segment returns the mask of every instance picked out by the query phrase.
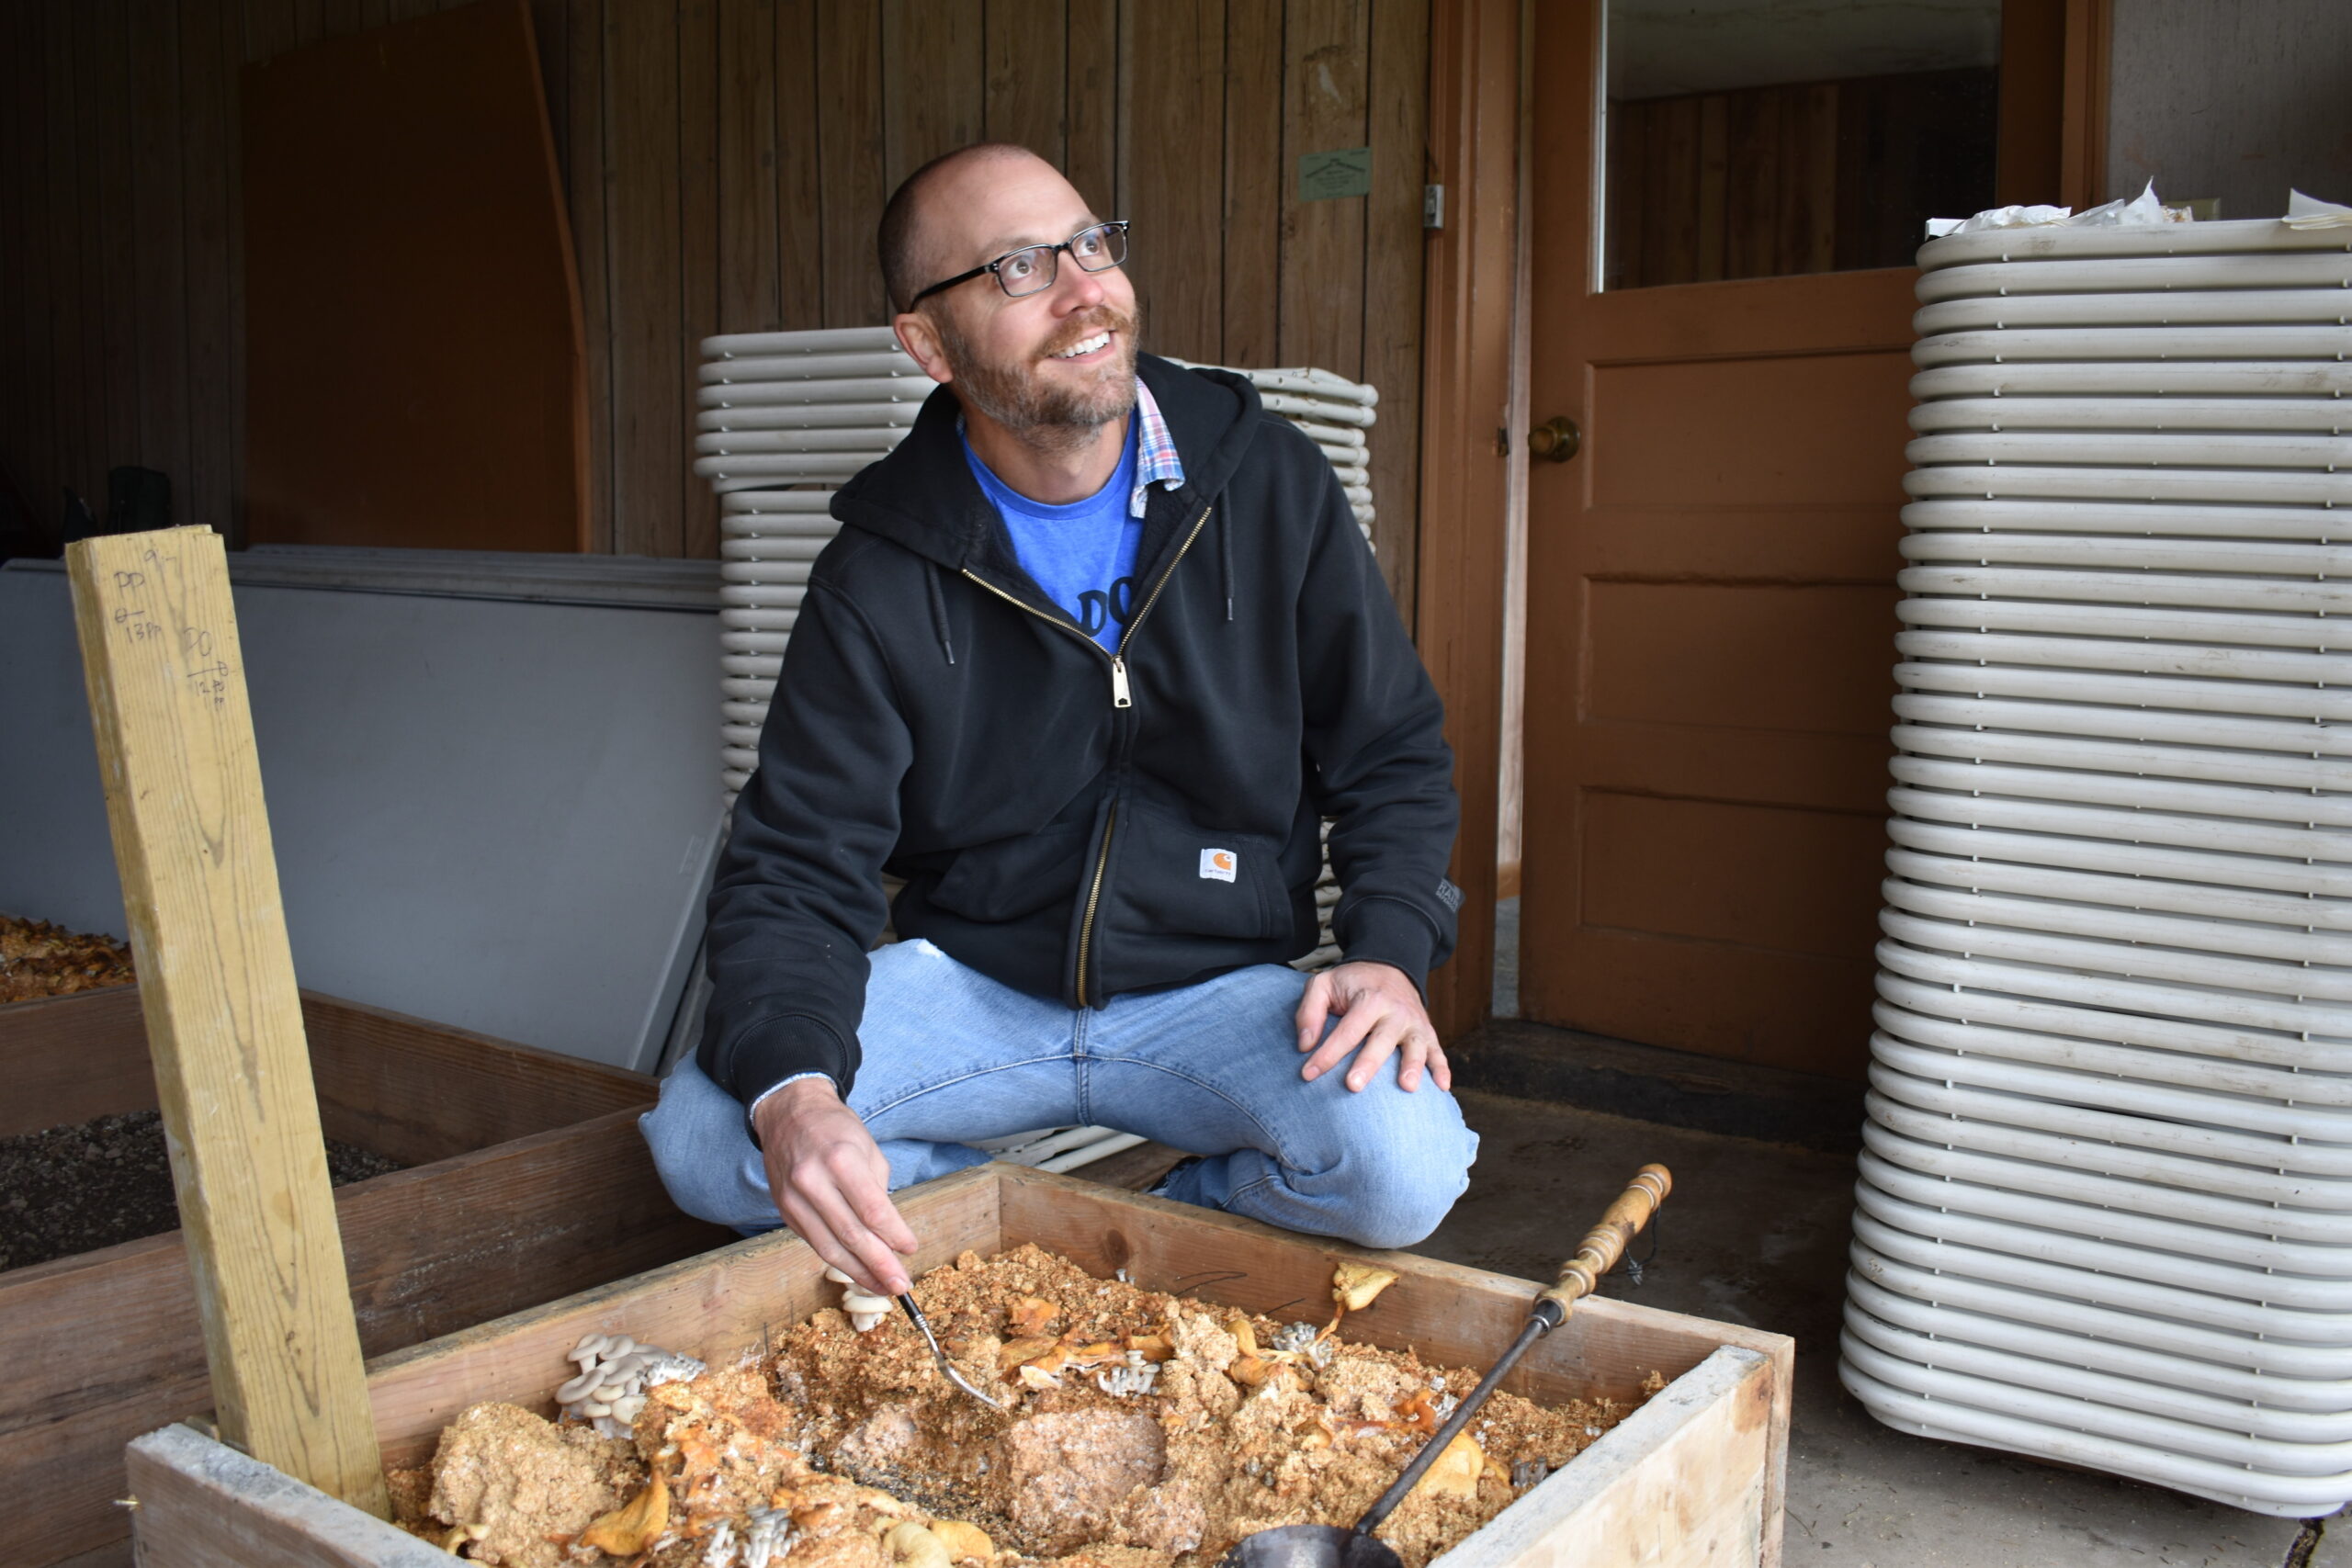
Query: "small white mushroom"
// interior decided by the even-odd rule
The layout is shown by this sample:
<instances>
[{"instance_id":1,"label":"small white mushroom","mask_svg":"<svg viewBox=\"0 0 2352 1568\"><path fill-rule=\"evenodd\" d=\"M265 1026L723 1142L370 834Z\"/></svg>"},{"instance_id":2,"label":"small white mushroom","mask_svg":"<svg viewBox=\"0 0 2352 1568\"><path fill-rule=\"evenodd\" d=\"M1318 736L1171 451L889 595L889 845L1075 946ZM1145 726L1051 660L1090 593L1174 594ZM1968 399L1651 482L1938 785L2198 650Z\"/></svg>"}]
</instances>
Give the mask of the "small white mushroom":
<instances>
[{"instance_id":1,"label":"small white mushroom","mask_svg":"<svg viewBox=\"0 0 2352 1568\"><path fill-rule=\"evenodd\" d=\"M824 1278L831 1282L846 1286L854 1285L854 1281L845 1272L835 1267L828 1266L824 1270Z\"/></svg>"},{"instance_id":2,"label":"small white mushroom","mask_svg":"<svg viewBox=\"0 0 2352 1568\"><path fill-rule=\"evenodd\" d=\"M862 1334L872 1331L888 1314L887 1310L865 1312L853 1312L848 1314L854 1332Z\"/></svg>"},{"instance_id":3,"label":"small white mushroom","mask_svg":"<svg viewBox=\"0 0 2352 1568\"><path fill-rule=\"evenodd\" d=\"M871 1313L888 1313L892 1303L888 1298L853 1288L844 1292L842 1309L850 1314Z\"/></svg>"},{"instance_id":4,"label":"small white mushroom","mask_svg":"<svg viewBox=\"0 0 2352 1568\"><path fill-rule=\"evenodd\" d=\"M581 1404L577 1408L577 1413L591 1419L609 1416L612 1412L612 1406L601 1401L591 1400Z\"/></svg>"},{"instance_id":5,"label":"small white mushroom","mask_svg":"<svg viewBox=\"0 0 2352 1568\"><path fill-rule=\"evenodd\" d=\"M735 1532L731 1520L721 1519L716 1527L701 1559L704 1568L731 1568L737 1559Z\"/></svg>"},{"instance_id":6,"label":"small white mushroom","mask_svg":"<svg viewBox=\"0 0 2352 1568\"><path fill-rule=\"evenodd\" d=\"M560 1386L555 1393L555 1400L560 1404L570 1405L585 1398L606 1381L606 1371L601 1367L590 1366L577 1376Z\"/></svg>"}]
</instances>

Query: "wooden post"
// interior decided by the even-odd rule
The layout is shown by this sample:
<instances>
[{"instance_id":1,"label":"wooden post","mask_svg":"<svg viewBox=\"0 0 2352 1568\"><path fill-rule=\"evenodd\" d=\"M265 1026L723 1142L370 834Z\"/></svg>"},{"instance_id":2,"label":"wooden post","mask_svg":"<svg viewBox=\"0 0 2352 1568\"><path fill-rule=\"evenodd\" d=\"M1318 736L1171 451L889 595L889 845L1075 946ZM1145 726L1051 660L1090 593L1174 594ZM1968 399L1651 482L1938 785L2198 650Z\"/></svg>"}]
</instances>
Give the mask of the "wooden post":
<instances>
[{"instance_id":1,"label":"wooden post","mask_svg":"<svg viewBox=\"0 0 2352 1568\"><path fill-rule=\"evenodd\" d=\"M260 1460L380 1517L389 1511L277 879L222 543L208 529L186 527L85 540L68 550L77 627L141 1000L222 1436Z\"/></svg>"}]
</instances>

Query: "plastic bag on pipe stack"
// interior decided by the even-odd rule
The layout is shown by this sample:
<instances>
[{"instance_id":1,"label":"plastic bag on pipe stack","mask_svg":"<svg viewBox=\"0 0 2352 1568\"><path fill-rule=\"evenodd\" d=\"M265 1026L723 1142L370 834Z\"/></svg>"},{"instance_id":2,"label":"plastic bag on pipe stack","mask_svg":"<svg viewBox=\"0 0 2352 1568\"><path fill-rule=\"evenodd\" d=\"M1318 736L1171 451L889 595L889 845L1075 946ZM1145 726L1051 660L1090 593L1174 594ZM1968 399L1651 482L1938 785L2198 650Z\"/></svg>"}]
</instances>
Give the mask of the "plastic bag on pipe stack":
<instances>
[{"instance_id":1,"label":"plastic bag on pipe stack","mask_svg":"<svg viewBox=\"0 0 2352 1568\"><path fill-rule=\"evenodd\" d=\"M2039 205L2011 206L1984 210L1964 220L1929 219L1926 224L1927 238L1934 239L1996 229L2049 226L2093 228L2156 226L2191 220L2186 209L2166 209L2156 197L2152 180L2139 196L2126 200L2111 201L2076 214L2068 207Z\"/></svg>"},{"instance_id":2,"label":"plastic bag on pipe stack","mask_svg":"<svg viewBox=\"0 0 2352 1568\"><path fill-rule=\"evenodd\" d=\"M2288 212L2282 220L2291 229L2309 230L2352 226L2352 207L2320 200L2290 188Z\"/></svg>"}]
</instances>

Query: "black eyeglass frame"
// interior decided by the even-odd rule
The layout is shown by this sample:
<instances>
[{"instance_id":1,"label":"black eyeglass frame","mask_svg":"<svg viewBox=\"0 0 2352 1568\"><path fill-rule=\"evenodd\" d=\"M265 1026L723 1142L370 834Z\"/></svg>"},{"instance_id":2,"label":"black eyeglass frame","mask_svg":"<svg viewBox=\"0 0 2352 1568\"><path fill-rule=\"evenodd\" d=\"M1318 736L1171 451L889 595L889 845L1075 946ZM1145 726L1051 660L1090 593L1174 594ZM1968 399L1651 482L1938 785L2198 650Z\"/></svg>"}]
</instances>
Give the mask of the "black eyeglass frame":
<instances>
[{"instance_id":1,"label":"black eyeglass frame","mask_svg":"<svg viewBox=\"0 0 2352 1568\"><path fill-rule=\"evenodd\" d=\"M1124 266L1130 220L1115 220L1089 225L1057 244L1020 246L969 270L922 288L909 302L909 310L929 297L987 274L994 276L1006 297L1012 299L1026 298L1052 288L1058 278L1059 253L1068 252L1081 270L1092 274ZM1032 253L1043 253L1049 260L1052 269L1036 288L1016 294L999 270L1014 257ZM1088 235L1100 232L1116 235L1120 254L1100 266L1090 267L1079 259L1073 247Z\"/></svg>"}]
</instances>

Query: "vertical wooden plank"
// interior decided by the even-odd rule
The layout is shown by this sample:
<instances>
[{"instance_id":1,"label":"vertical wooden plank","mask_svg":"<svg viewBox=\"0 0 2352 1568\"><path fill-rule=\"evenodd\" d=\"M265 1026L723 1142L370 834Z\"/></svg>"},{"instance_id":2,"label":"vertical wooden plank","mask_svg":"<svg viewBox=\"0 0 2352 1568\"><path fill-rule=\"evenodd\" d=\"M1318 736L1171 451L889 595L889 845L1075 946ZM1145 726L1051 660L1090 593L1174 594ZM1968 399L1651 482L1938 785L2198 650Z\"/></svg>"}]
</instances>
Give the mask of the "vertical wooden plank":
<instances>
[{"instance_id":1,"label":"vertical wooden plank","mask_svg":"<svg viewBox=\"0 0 2352 1568\"><path fill-rule=\"evenodd\" d=\"M296 15L296 0L243 0L244 29L243 62L251 63L269 59L297 47L299 24Z\"/></svg>"},{"instance_id":2,"label":"vertical wooden plank","mask_svg":"<svg viewBox=\"0 0 2352 1568\"><path fill-rule=\"evenodd\" d=\"M1282 209L1285 169L1282 106L1283 17L1281 6L1239 0L1227 8L1224 139L1223 313L1220 363L1240 367L1269 367L1277 364L1282 251ZM1417 168L1422 152L1418 143L1410 153Z\"/></svg>"},{"instance_id":3,"label":"vertical wooden plank","mask_svg":"<svg viewBox=\"0 0 2352 1568\"><path fill-rule=\"evenodd\" d=\"M1806 132L1804 184L1804 257L1802 270L1811 273L1826 272L1834 266L1837 234L1838 146L1841 89L1837 83L1817 84L1806 89Z\"/></svg>"},{"instance_id":4,"label":"vertical wooden plank","mask_svg":"<svg viewBox=\"0 0 2352 1568\"><path fill-rule=\"evenodd\" d=\"M1726 97L1724 94L1707 94L1700 99L1697 192L1697 281L1715 281L1724 277L1724 248L1728 155Z\"/></svg>"},{"instance_id":5,"label":"vertical wooden plank","mask_svg":"<svg viewBox=\"0 0 2352 1568\"><path fill-rule=\"evenodd\" d=\"M679 126L679 162L681 317L676 332L680 376L667 414L676 439L673 482L679 487L680 554L690 558L716 558L718 552L718 506L708 482L691 472L692 390L701 340L720 329L720 242L718 193L719 81L717 43L718 0L677 0L679 64L675 102Z\"/></svg>"},{"instance_id":6,"label":"vertical wooden plank","mask_svg":"<svg viewBox=\"0 0 2352 1568\"><path fill-rule=\"evenodd\" d=\"M108 97L107 65L104 59L104 6L77 4L69 7L74 19L74 135L77 145L77 227L83 297L79 353L85 356L81 380L82 465L76 486L102 517L106 509L106 470L117 458L108 373L113 367L109 346L110 313L121 301L107 296L109 266L106 199L109 162L106 146Z\"/></svg>"},{"instance_id":7,"label":"vertical wooden plank","mask_svg":"<svg viewBox=\"0 0 2352 1568\"><path fill-rule=\"evenodd\" d=\"M1778 184L1777 118L1770 104L1770 88L1733 93L1727 110L1727 131L1731 152L1727 172L1726 277L1739 278L1767 276L1772 271L1773 211Z\"/></svg>"},{"instance_id":8,"label":"vertical wooden plank","mask_svg":"<svg viewBox=\"0 0 2352 1568\"><path fill-rule=\"evenodd\" d=\"M53 523L60 515L65 488L86 493L90 486L86 475L90 427L84 389L93 367L83 341L82 320L86 278L82 263L82 164L85 153L75 106L78 90L74 71L74 10L65 0L51 0L42 7L47 20L43 80L48 89L50 270L53 306L49 323L56 438L48 493L35 502Z\"/></svg>"},{"instance_id":9,"label":"vertical wooden plank","mask_svg":"<svg viewBox=\"0 0 2352 1568\"><path fill-rule=\"evenodd\" d=\"M609 61L612 387L614 408L614 548L617 553L672 557L681 554L684 537L678 515L684 410L680 330L684 307L680 228L679 35L676 13L669 6L622 2L609 11Z\"/></svg>"},{"instance_id":10,"label":"vertical wooden plank","mask_svg":"<svg viewBox=\"0 0 2352 1568\"><path fill-rule=\"evenodd\" d=\"M718 10L718 330L724 333L781 329L778 289L780 165L778 137L778 102L785 61L778 48L776 0L720 0Z\"/></svg>"},{"instance_id":11,"label":"vertical wooden plank","mask_svg":"<svg viewBox=\"0 0 2352 1568\"><path fill-rule=\"evenodd\" d=\"M1098 209L1124 217L1129 194L1119 187L1118 96L1120 49L1118 0L1067 0L1065 73L1067 96L1065 173L1074 186Z\"/></svg>"},{"instance_id":12,"label":"vertical wooden plank","mask_svg":"<svg viewBox=\"0 0 2352 1568\"><path fill-rule=\"evenodd\" d=\"M568 192L570 171L569 136L570 39L570 0L530 0L529 17L558 167L560 183Z\"/></svg>"},{"instance_id":13,"label":"vertical wooden plank","mask_svg":"<svg viewBox=\"0 0 2352 1568\"><path fill-rule=\"evenodd\" d=\"M776 122L775 137L778 216L779 325L785 330L808 330L823 325L825 302L817 55L817 0L776 0L775 67Z\"/></svg>"},{"instance_id":14,"label":"vertical wooden plank","mask_svg":"<svg viewBox=\"0 0 2352 1568\"><path fill-rule=\"evenodd\" d=\"M1368 201L1363 340L1363 378L1380 390L1379 420L1369 434L1374 504L1373 536L1392 594L1410 625L1417 570L1420 350L1426 232L1422 226L1423 152L1427 141L1429 0L1374 0L1370 51L1369 141L1372 150L1373 190Z\"/></svg>"},{"instance_id":15,"label":"vertical wooden plank","mask_svg":"<svg viewBox=\"0 0 2352 1568\"><path fill-rule=\"evenodd\" d=\"M22 260L10 275L22 290L13 297L23 376L24 413L9 456L17 465L13 474L37 523L45 528L55 525L58 463L58 421L51 314L55 297L52 277L53 232L51 213L51 77L45 70L48 34L56 25L49 5L36 4L15 7L18 22L11 78L17 116L14 154L19 164L19 221L12 236Z\"/></svg>"},{"instance_id":16,"label":"vertical wooden plank","mask_svg":"<svg viewBox=\"0 0 2352 1568\"><path fill-rule=\"evenodd\" d=\"M134 228L127 239L136 278L140 436L135 459L169 476L175 512L186 504L190 462L187 422L186 243L181 167L176 153L182 132L177 16L174 6L141 7L130 32Z\"/></svg>"},{"instance_id":17,"label":"vertical wooden plank","mask_svg":"<svg viewBox=\"0 0 2352 1568\"><path fill-rule=\"evenodd\" d=\"M1697 277L1699 141L1699 109L1696 98L1683 95L1660 103L1661 181L1654 192L1663 218L1664 271L1657 276L1660 282L1687 283Z\"/></svg>"},{"instance_id":18,"label":"vertical wooden plank","mask_svg":"<svg viewBox=\"0 0 2352 1568\"><path fill-rule=\"evenodd\" d=\"M1125 0L1121 16L1121 187L1142 249L1132 267L1147 340L1159 352L1185 358L1214 360L1222 347L1222 186L1220 161L1205 156L1170 156L1223 121L1225 0Z\"/></svg>"},{"instance_id":19,"label":"vertical wooden plank","mask_svg":"<svg viewBox=\"0 0 2352 1568\"><path fill-rule=\"evenodd\" d=\"M1449 187L1449 222L1430 246L1426 290L1420 515L1431 523L1420 531L1414 626L1417 644L1444 702L1463 815L1450 875L1464 891L1456 954L1429 980L1430 1013L1442 1038L1451 1043L1483 1021L1490 1000L1493 959L1509 479L1491 434L1508 410L1511 381L1511 314L1518 225L1520 6L1513 0L1436 0L1432 6L1430 135L1434 177ZM1580 282L1570 265L1567 288Z\"/></svg>"},{"instance_id":20,"label":"vertical wooden plank","mask_svg":"<svg viewBox=\"0 0 2352 1568\"><path fill-rule=\"evenodd\" d=\"M322 39L333 39L349 35L361 29L364 25L362 0L321 0L319 33Z\"/></svg>"},{"instance_id":21,"label":"vertical wooden plank","mask_svg":"<svg viewBox=\"0 0 2352 1568\"><path fill-rule=\"evenodd\" d=\"M588 509L591 548L605 552L616 551L614 490L616 434L612 378L612 236L606 197L606 16L605 0L571 0L567 26L567 202L581 285L589 418Z\"/></svg>"},{"instance_id":22,"label":"vertical wooden plank","mask_svg":"<svg viewBox=\"0 0 2352 1568\"><path fill-rule=\"evenodd\" d=\"M1361 378L1365 197L1302 201L1297 171L1301 156L1366 145L1369 0L1288 0L1285 8L1284 172L1285 190L1279 358L1285 364L1327 369L1351 379Z\"/></svg>"},{"instance_id":23,"label":"vertical wooden plank","mask_svg":"<svg viewBox=\"0 0 2352 1568\"><path fill-rule=\"evenodd\" d=\"M148 1034L222 1434L260 1461L383 1517L389 1510L270 841L222 541L208 530L187 527L83 541L69 552L75 616Z\"/></svg>"},{"instance_id":24,"label":"vertical wooden plank","mask_svg":"<svg viewBox=\"0 0 2352 1568\"><path fill-rule=\"evenodd\" d=\"M881 325L890 316L875 256L875 230L891 186L886 180L881 0L818 0L816 65L821 194L824 327Z\"/></svg>"},{"instance_id":25,"label":"vertical wooden plank","mask_svg":"<svg viewBox=\"0 0 2352 1568\"><path fill-rule=\"evenodd\" d=\"M1064 129L1067 102L1067 11L1062 0L987 0L984 19L985 68L983 132L986 140L1012 142L1028 148L1059 167L1066 166L1067 151Z\"/></svg>"},{"instance_id":26,"label":"vertical wooden plank","mask_svg":"<svg viewBox=\"0 0 2352 1568\"><path fill-rule=\"evenodd\" d=\"M883 87L886 186L892 188L909 174L933 157L981 139L984 67L980 0L882 0Z\"/></svg>"},{"instance_id":27,"label":"vertical wooden plank","mask_svg":"<svg viewBox=\"0 0 2352 1568\"><path fill-rule=\"evenodd\" d=\"M185 336L189 400L186 411L190 445L186 491L175 498L175 520L231 532L233 476L239 464L232 389L233 220L232 208L235 61L220 0L179 0L181 86L180 157L183 173L187 287Z\"/></svg>"}]
</instances>

